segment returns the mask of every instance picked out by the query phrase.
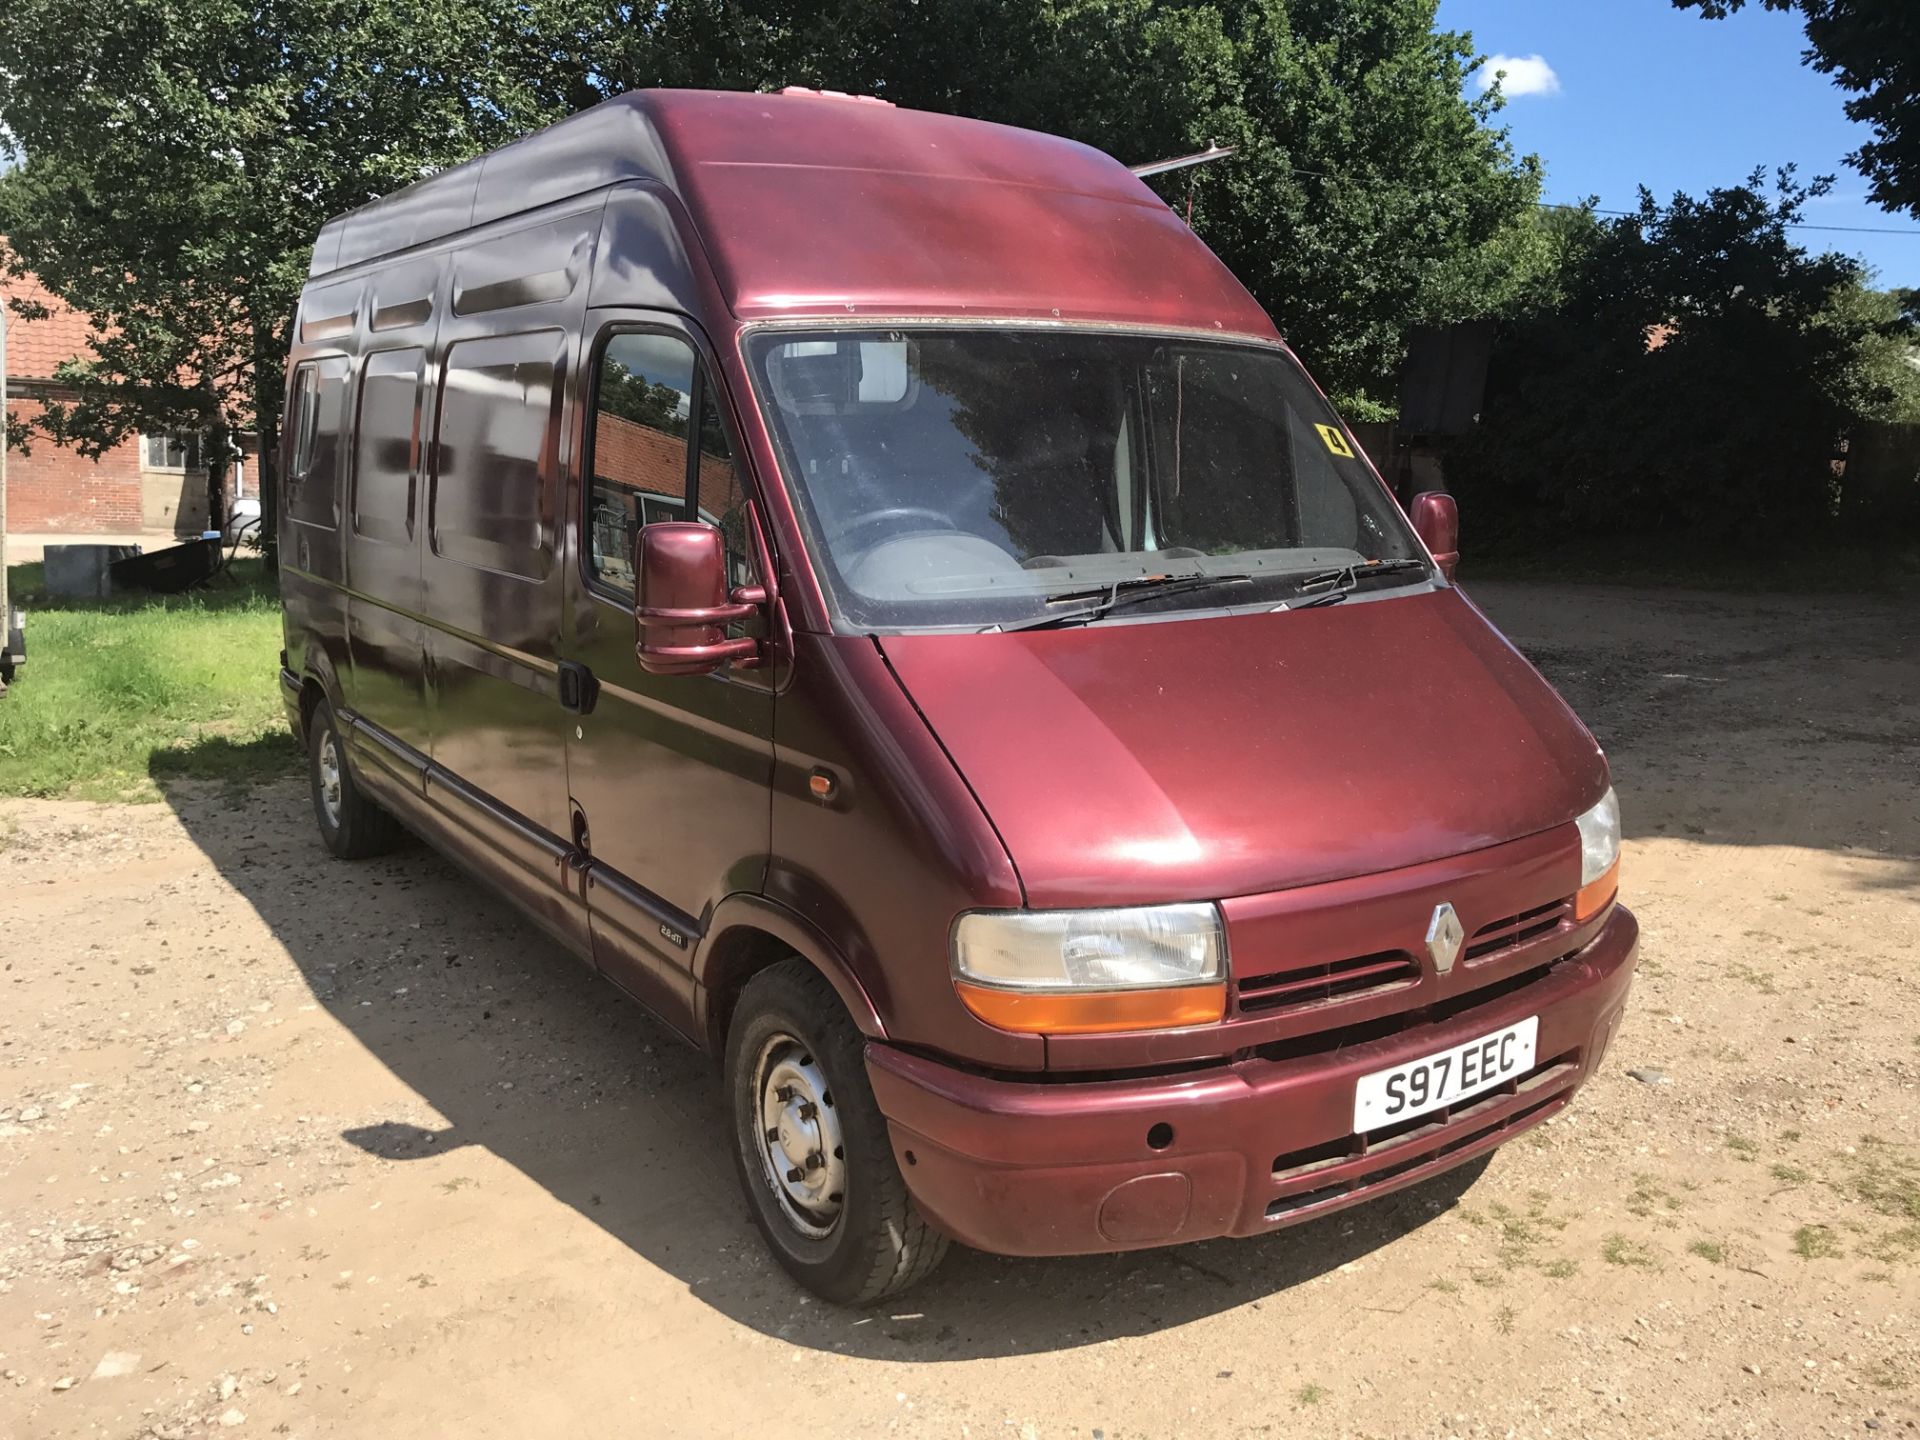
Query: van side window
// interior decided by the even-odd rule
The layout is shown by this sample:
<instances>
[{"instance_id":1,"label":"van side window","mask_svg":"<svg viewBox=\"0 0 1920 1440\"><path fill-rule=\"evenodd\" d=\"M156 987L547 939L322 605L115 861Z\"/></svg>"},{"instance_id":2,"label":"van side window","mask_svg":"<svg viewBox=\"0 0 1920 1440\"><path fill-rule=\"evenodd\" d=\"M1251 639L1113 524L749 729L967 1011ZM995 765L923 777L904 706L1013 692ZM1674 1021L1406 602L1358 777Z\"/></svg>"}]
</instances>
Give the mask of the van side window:
<instances>
[{"instance_id":1,"label":"van side window","mask_svg":"<svg viewBox=\"0 0 1920 1440\"><path fill-rule=\"evenodd\" d=\"M435 431L435 455L429 513L430 538L434 553L445 559L525 580L542 580L551 569L560 389L556 382L566 337L560 330L460 340L447 349Z\"/></svg>"},{"instance_id":2,"label":"van side window","mask_svg":"<svg viewBox=\"0 0 1920 1440\"><path fill-rule=\"evenodd\" d=\"M339 459L346 416L346 396L349 362L343 355L302 363L295 375L289 421L293 444L286 487L285 510L290 520L316 528L335 529L338 523Z\"/></svg>"},{"instance_id":3,"label":"van side window","mask_svg":"<svg viewBox=\"0 0 1920 1440\"><path fill-rule=\"evenodd\" d=\"M632 562L635 535L642 524L687 519L688 431L693 408L696 356L688 342L662 333L624 333L613 337L602 354L596 382L591 449L593 475L588 494L588 565L592 579L630 596L634 585Z\"/></svg>"},{"instance_id":4,"label":"van side window","mask_svg":"<svg viewBox=\"0 0 1920 1440\"><path fill-rule=\"evenodd\" d=\"M383 543L408 544L412 540L418 467L418 392L424 352L417 347L375 353L366 357L360 387L351 511L354 533Z\"/></svg>"}]
</instances>

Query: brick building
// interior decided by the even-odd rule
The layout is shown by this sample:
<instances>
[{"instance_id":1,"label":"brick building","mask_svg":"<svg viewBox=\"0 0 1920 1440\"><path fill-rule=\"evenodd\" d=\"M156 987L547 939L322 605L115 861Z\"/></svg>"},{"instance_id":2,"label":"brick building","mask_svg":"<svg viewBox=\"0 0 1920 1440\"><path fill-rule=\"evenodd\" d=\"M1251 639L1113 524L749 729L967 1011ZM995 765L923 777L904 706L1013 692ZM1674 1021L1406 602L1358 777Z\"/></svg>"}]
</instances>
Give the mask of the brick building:
<instances>
[{"instance_id":1,"label":"brick building","mask_svg":"<svg viewBox=\"0 0 1920 1440\"><path fill-rule=\"evenodd\" d=\"M10 536L41 538L101 536L155 540L199 533L207 526L208 502L198 437L188 434L137 435L122 442L95 461L40 434L33 435L28 451L9 450L7 468L7 529ZM46 400L69 394L53 377L61 362L90 353L93 330L86 316L61 304L36 282L0 276L0 296L46 306L51 313L45 319L25 319L8 311L6 362L9 412L16 422L38 419ZM248 436L245 487L254 494L256 445Z\"/></svg>"}]
</instances>

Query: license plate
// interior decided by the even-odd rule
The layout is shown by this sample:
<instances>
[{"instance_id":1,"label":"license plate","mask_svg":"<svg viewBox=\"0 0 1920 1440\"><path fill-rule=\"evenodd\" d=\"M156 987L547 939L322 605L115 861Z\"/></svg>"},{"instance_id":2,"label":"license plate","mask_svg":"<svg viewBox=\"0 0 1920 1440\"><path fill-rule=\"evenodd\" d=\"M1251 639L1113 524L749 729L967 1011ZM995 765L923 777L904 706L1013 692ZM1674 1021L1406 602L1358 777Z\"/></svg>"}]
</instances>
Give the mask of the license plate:
<instances>
[{"instance_id":1,"label":"license plate","mask_svg":"<svg viewBox=\"0 0 1920 1440\"><path fill-rule=\"evenodd\" d=\"M1489 1090L1534 1068L1538 1023L1537 1016L1490 1034L1410 1062L1361 1076L1356 1085L1353 1131L1363 1133L1435 1111Z\"/></svg>"}]
</instances>

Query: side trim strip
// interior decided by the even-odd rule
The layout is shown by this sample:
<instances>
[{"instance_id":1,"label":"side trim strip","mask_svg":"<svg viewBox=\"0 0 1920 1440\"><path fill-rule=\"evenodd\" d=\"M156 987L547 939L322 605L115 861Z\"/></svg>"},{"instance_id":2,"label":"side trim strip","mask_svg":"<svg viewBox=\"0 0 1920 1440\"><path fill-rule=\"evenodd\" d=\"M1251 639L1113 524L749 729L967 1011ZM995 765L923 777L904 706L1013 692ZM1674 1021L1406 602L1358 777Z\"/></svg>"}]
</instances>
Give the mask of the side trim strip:
<instances>
[{"instance_id":1,"label":"side trim strip","mask_svg":"<svg viewBox=\"0 0 1920 1440\"><path fill-rule=\"evenodd\" d=\"M619 904L634 912L637 922L636 935L644 935L649 927L675 931L681 938L681 943L675 943L663 934L662 949L680 955L690 953L686 947L697 944L704 936L705 928L701 920L674 907L622 874L589 857L588 882L593 889L606 891ZM683 969L687 962L680 960Z\"/></svg>"},{"instance_id":2,"label":"side trim strip","mask_svg":"<svg viewBox=\"0 0 1920 1440\"><path fill-rule=\"evenodd\" d=\"M341 717L347 729L348 743L356 757L387 772L414 794L425 796L430 762L426 756L356 713Z\"/></svg>"}]
</instances>

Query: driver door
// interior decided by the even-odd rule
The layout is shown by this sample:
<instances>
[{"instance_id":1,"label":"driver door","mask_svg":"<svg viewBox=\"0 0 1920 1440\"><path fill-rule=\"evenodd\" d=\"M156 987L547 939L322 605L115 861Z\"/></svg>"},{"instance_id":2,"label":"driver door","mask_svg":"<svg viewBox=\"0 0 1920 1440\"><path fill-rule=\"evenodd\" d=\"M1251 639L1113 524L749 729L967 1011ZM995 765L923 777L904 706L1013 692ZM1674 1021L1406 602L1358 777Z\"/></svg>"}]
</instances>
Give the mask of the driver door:
<instances>
[{"instance_id":1,"label":"driver door","mask_svg":"<svg viewBox=\"0 0 1920 1440\"><path fill-rule=\"evenodd\" d=\"M596 965L619 984L683 1030L692 1026L691 954L710 906L732 890L760 890L770 841L773 699L772 670L724 668L704 677L653 676L635 660L633 552L639 527L668 520L702 520L722 528L737 584L756 581L747 529L752 523L727 402L695 332L670 317L636 316L605 325L593 338L582 380L585 401L575 527L577 563L568 567L569 606L563 642L567 769L574 840L586 858L586 891Z\"/></svg>"}]
</instances>

